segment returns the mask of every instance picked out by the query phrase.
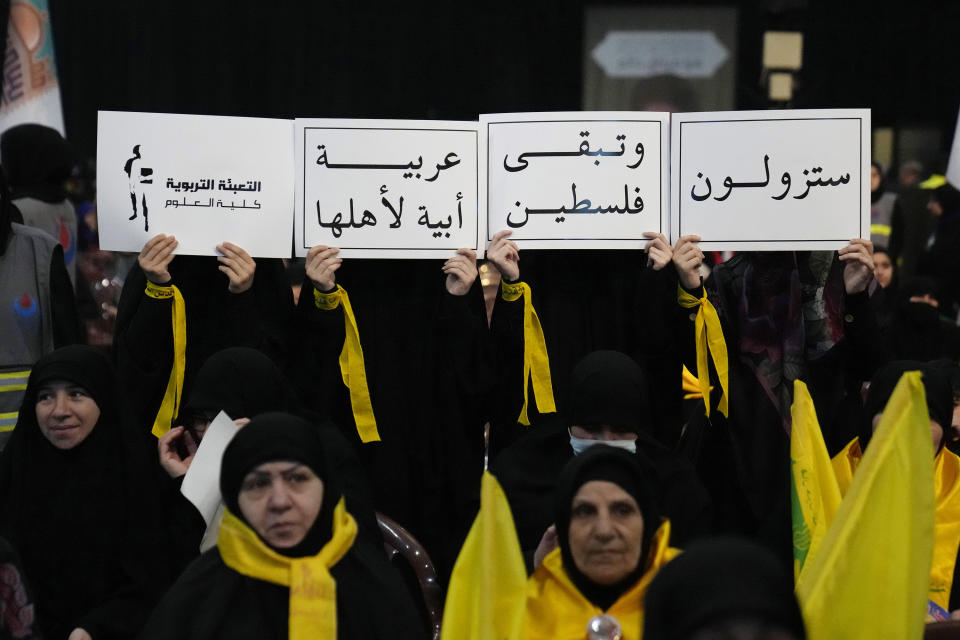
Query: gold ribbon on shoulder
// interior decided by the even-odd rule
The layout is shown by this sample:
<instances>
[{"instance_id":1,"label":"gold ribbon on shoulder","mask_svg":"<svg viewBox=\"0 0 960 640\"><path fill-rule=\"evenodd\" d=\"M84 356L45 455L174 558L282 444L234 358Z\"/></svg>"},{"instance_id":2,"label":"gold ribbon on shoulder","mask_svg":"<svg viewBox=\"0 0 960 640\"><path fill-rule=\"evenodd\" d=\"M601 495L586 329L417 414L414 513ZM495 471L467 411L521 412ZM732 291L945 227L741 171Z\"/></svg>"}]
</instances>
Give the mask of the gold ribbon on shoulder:
<instances>
[{"instance_id":1,"label":"gold ribbon on shoulder","mask_svg":"<svg viewBox=\"0 0 960 640\"><path fill-rule=\"evenodd\" d=\"M172 309L173 363L163 399L152 429L152 434L159 438L166 434L170 430L173 419L177 415L182 394L185 369L187 337L186 333L185 302L178 288L172 284L166 286L156 285L148 280L144 294L152 298L161 300L173 298Z\"/></svg>"},{"instance_id":2,"label":"gold ribbon on shoulder","mask_svg":"<svg viewBox=\"0 0 960 640\"><path fill-rule=\"evenodd\" d=\"M358 433L363 443L381 441L375 420L367 382L363 354L357 324L347 292L338 284L336 290L329 293L324 293L314 288L315 305L319 309L328 311L342 305L345 324L345 339L339 358L339 363L343 381L349 390L352 409Z\"/></svg>"},{"instance_id":3,"label":"gold ribbon on shoulder","mask_svg":"<svg viewBox=\"0 0 960 640\"><path fill-rule=\"evenodd\" d=\"M523 296L523 332L524 354L523 393L524 401L518 421L527 427L530 423L528 416L528 389L531 379L537 408L540 413L556 412L548 355L541 325L531 300L531 288L524 282L509 284L501 280L501 293L504 300L511 302Z\"/></svg>"},{"instance_id":4,"label":"gold ribbon on shoulder","mask_svg":"<svg viewBox=\"0 0 960 640\"><path fill-rule=\"evenodd\" d=\"M695 331L697 366L697 375L700 391L703 396L706 415L710 416L710 389L708 356L712 357L718 376L722 392L717 408L724 416L728 416L728 395L729 391L728 354L718 314L715 308L707 298L705 288L702 298L696 298L678 285L678 303L685 308L698 308L695 320Z\"/></svg>"},{"instance_id":5,"label":"gold ribbon on shoulder","mask_svg":"<svg viewBox=\"0 0 960 640\"><path fill-rule=\"evenodd\" d=\"M267 546L252 529L226 508L218 536L218 549L225 564L242 575L289 587L288 637L292 640L337 640L336 583L329 570L350 550L357 533L357 524L347 510L342 496L334 509L332 537L317 555L299 558L290 558L282 555Z\"/></svg>"}]
</instances>

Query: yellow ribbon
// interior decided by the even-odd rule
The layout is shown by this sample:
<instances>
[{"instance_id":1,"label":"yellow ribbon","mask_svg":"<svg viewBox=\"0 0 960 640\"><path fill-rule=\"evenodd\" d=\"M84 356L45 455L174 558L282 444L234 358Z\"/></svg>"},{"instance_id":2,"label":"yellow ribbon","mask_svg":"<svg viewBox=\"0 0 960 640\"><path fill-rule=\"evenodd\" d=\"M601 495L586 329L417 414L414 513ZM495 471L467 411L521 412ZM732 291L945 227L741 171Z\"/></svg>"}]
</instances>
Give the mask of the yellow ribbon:
<instances>
[{"instance_id":1,"label":"yellow ribbon","mask_svg":"<svg viewBox=\"0 0 960 640\"><path fill-rule=\"evenodd\" d=\"M504 300L512 302L523 296L524 300L523 319L524 366L523 379L524 383L523 392L524 401L518 421L524 425L529 425L528 410L528 385L532 382L537 409L541 414L556 412L548 355L541 325L531 300L531 287L522 281L511 285L501 280L501 293Z\"/></svg>"},{"instance_id":2,"label":"yellow ribbon","mask_svg":"<svg viewBox=\"0 0 960 640\"><path fill-rule=\"evenodd\" d=\"M687 369L685 365L682 365L682 390L686 393L683 397L684 400L695 399L702 399L703 395L699 386L699 380ZM712 384L709 389L711 392L713 388Z\"/></svg>"},{"instance_id":3,"label":"yellow ribbon","mask_svg":"<svg viewBox=\"0 0 960 640\"><path fill-rule=\"evenodd\" d=\"M710 388L708 355L712 357L718 376L722 392L717 408L724 416L728 416L728 397L729 389L727 348L716 309L708 299L705 288L703 298L696 298L678 285L678 303L685 308L699 307L696 315L695 326L696 351L699 387L704 400L706 415L710 416Z\"/></svg>"},{"instance_id":4,"label":"yellow ribbon","mask_svg":"<svg viewBox=\"0 0 960 640\"><path fill-rule=\"evenodd\" d=\"M345 327L345 339L339 358L339 363L343 381L349 389L352 409L358 433L363 443L381 441L374 415L367 382L363 354L356 320L347 293L339 284L336 290L330 293L324 293L314 288L315 305L319 309L328 311L342 305L344 313Z\"/></svg>"},{"instance_id":5,"label":"yellow ribbon","mask_svg":"<svg viewBox=\"0 0 960 640\"><path fill-rule=\"evenodd\" d=\"M159 438L170 430L173 418L177 415L183 387L186 356L186 334L185 301L175 285L161 286L147 281L145 292L147 296L157 299L173 299L172 310L173 364L163 399L152 429L152 434Z\"/></svg>"},{"instance_id":6,"label":"yellow ribbon","mask_svg":"<svg viewBox=\"0 0 960 640\"><path fill-rule=\"evenodd\" d=\"M252 529L226 508L217 543L222 559L227 566L245 576L289 587L288 636L290 640L337 640L336 583L329 571L351 548L357 533L357 526L353 517L346 511L344 498L342 496L334 509L332 537L317 555L299 558L286 557L269 548Z\"/></svg>"}]
</instances>

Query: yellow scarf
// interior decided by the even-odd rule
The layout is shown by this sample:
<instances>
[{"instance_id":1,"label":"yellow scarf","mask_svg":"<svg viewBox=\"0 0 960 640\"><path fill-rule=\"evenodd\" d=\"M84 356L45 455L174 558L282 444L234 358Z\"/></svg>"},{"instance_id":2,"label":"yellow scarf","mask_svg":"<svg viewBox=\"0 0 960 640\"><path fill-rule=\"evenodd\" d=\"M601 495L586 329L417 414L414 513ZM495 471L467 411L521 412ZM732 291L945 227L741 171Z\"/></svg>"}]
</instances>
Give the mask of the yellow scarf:
<instances>
[{"instance_id":1,"label":"yellow scarf","mask_svg":"<svg viewBox=\"0 0 960 640\"><path fill-rule=\"evenodd\" d=\"M645 571L641 578L605 612L582 595L563 569L560 548L556 549L547 555L540 566L528 580L526 606L521 638L525 640L563 640L584 638L588 621L595 616L606 613L616 618L622 627L624 640L640 640L643 627L643 601L647 588L661 567L681 552L669 546L670 528L669 520L664 519L651 542Z\"/></svg>"},{"instance_id":2,"label":"yellow scarf","mask_svg":"<svg viewBox=\"0 0 960 640\"><path fill-rule=\"evenodd\" d=\"M710 391L708 355L712 357L718 376L721 388L721 395L717 408L724 416L728 416L728 402L729 386L727 349L718 314L715 308L709 300L705 288L702 298L696 298L678 285L678 303L685 308L699 307L695 319L695 329L697 368L697 374L700 391L703 396L706 415L710 416Z\"/></svg>"},{"instance_id":3,"label":"yellow scarf","mask_svg":"<svg viewBox=\"0 0 960 640\"><path fill-rule=\"evenodd\" d=\"M162 286L154 284L148 280L145 291L146 295L155 299L173 299L172 310L173 364L163 399L152 429L152 434L159 438L170 430L173 418L177 415L183 387L186 355L186 333L185 302L178 288L173 285Z\"/></svg>"},{"instance_id":4,"label":"yellow scarf","mask_svg":"<svg viewBox=\"0 0 960 640\"><path fill-rule=\"evenodd\" d=\"M960 458L943 446L934 461L934 485L935 499L934 544L928 598L943 608L948 609L954 570L960 539ZM854 473L862 458L859 439L855 438L839 453L832 460L841 493L845 495Z\"/></svg>"},{"instance_id":5,"label":"yellow scarf","mask_svg":"<svg viewBox=\"0 0 960 640\"><path fill-rule=\"evenodd\" d=\"M339 359L342 378L349 391L353 413L358 433L363 443L380 441L369 392L361 343L357 324L347 292L338 284L336 290L326 294L314 288L315 305L319 309L327 311L342 305L344 314L345 328L345 339Z\"/></svg>"},{"instance_id":6,"label":"yellow scarf","mask_svg":"<svg viewBox=\"0 0 960 640\"><path fill-rule=\"evenodd\" d=\"M353 517L346 511L344 498L342 496L334 509L332 537L317 555L303 558L288 558L269 548L252 529L228 510L225 511L217 542L222 559L227 566L245 576L289 587L289 640L337 640L336 583L329 571L351 548L357 533L357 526Z\"/></svg>"},{"instance_id":7,"label":"yellow scarf","mask_svg":"<svg viewBox=\"0 0 960 640\"><path fill-rule=\"evenodd\" d=\"M523 334L524 352L523 393L524 401L518 421L524 425L529 425L528 410L528 386L532 382L537 409L541 413L551 413L556 411L548 355L541 325L531 300L531 288L524 282L509 284L501 280L501 293L504 300L511 302L523 296Z\"/></svg>"}]
</instances>

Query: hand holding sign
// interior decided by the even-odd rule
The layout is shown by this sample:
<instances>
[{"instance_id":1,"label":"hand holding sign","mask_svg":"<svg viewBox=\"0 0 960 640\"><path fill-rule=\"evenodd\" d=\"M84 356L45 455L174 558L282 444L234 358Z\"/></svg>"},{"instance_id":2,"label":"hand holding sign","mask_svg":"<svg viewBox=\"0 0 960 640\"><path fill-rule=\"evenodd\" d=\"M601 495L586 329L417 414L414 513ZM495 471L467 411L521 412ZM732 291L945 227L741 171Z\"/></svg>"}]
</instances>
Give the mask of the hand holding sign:
<instances>
[{"instance_id":1,"label":"hand holding sign","mask_svg":"<svg viewBox=\"0 0 960 640\"><path fill-rule=\"evenodd\" d=\"M494 234L486 253L487 260L493 264L501 274L504 280L511 282L518 280L520 276L519 265L519 249L516 243L508 239L513 232L507 229Z\"/></svg>"},{"instance_id":2,"label":"hand holding sign","mask_svg":"<svg viewBox=\"0 0 960 640\"><path fill-rule=\"evenodd\" d=\"M857 238L852 240L848 246L842 248L838 251L840 260L845 263L843 274L846 294L856 294L865 290L874 276L873 245L871 241Z\"/></svg>"},{"instance_id":3,"label":"hand holding sign","mask_svg":"<svg viewBox=\"0 0 960 640\"><path fill-rule=\"evenodd\" d=\"M643 236L651 239L643 250L647 253L648 259L648 266L658 272L673 260L673 251L665 235L657 232L644 232Z\"/></svg>"},{"instance_id":4,"label":"hand holding sign","mask_svg":"<svg viewBox=\"0 0 960 640\"><path fill-rule=\"evenodd\" d=\"M171 276L167 268L174 257L173 251L178 246L178 242L174 235L167 236L163 234L158 234L145 243L138 257L138 263L149 281L158 285L166 285L170 283Z\"/></svg>"},{"instance_id":5,"label":"hand holding sign","mask_svg":"<svg viewBox=\"0 0 960 640\"><path fill-rule=\"evenodd\" d=\"M447 260L442 267L443 272L447 274L446 283L446 289L451 295L462 296L469 292L478 275L478 270L476 264L476 252L468 248L462 248L457 251L457 255Z\"/></svg>"},{"instance_id":6,"label":"hand holding sign","mask_svg":"<svg viewBox=\"0 0 960 640\"><path fill-rule=\"evenodd\" d=\"M705 256L696 243L701 241L700 236L694 235L681 236L673 250L673 261L677 270L681 285L688 290L696 289L701 285L700 267Z\"/></svg>"},{"instance_id":7,"label":"hand holding sign","mask_svg":"<svg viewBox=\"0 0 960 640\"><path fill-rule=\"evenodd\" d=\"M237 294L245 292L250 289L253 283L256 264L250 255L242 248L229 242L225 242L217 245L217 251L224 255L217 257L219 264L219 270L227 275L229 279L228 290L232 293Z\"/></svg>"},{"instance_id":8,"label":"hand holding sign","mask_svg":"<svg viewBox=\"0 0 960 640\"><path fill-rule=\"evenodd\" d=\"M316 289L322 292L328 292L333 290L336 284L335 273L340 267L343 259L338 257L340 249L328 247L324 245L316 245L309 250L306 257L305 268L306 274Z\"/></svg>"}]
</instances>

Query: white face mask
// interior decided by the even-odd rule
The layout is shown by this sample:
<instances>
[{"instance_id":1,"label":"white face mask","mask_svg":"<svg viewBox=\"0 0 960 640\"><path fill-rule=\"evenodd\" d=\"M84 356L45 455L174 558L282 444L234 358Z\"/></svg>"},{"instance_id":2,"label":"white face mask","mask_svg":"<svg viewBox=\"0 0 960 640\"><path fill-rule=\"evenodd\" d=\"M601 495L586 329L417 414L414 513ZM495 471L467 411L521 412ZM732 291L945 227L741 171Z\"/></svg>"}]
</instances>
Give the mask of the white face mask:
<instances>
[{"instance_id":1,"label":"white face mask","mask_svg":"<svg viewBox=\"0 0 960 640\"><path fill-rule=\"evenodd\" d=\"M631 453L636 453L636 439L622 440L605 440L582 438L577 437L570 434L570 443L575 455L579 455L592 446L600 444L623 449Z\"/></svg>"}]
</instances>

